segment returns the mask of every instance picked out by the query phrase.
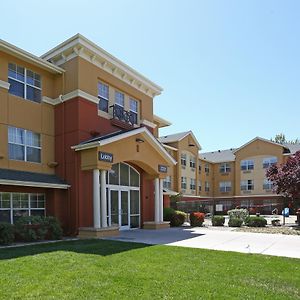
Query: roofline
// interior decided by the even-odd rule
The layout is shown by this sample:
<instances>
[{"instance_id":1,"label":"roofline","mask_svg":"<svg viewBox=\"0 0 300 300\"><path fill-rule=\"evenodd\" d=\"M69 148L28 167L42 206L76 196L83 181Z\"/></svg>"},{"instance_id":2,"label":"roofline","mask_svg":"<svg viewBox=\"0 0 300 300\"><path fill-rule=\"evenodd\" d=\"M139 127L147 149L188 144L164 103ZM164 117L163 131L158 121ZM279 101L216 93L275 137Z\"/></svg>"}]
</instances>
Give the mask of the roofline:
<instances>
[{"instance_id":1,"label":"roofline","mask_svg":"<svg viewBox=\"0 0 300 300\"><path fill-rule=\"evenodd\" d=\"M238 148L234 151L232 152L234 153L238 152L238 151L247 146L256 140L259 140L270 143L271 144L275 144L273 145L279 146L283 148L288 148L283 145L269 140L256 136L258 137L256 137L254 138L248 142L244 144Z\"/></svg>"},{"instance_id":2,"label":"roofline","mask_svg":"<svg viewBox=\"0 0 300 300\"><path fill-rule=\"evenodd\" d=\"M154 91L156 95L160 95L163 90L163 88L153 82L140 73L135 70L97 45L82 35L78 33L50 50L41 56L41 58L46 60L50 60L56 56L58 56L68 49L73 48L73 49L77 46L81 46L81 49L77 49L79 55L80 57L80 51L84 49L84 48L88 50L102 58L106 61L110 63L117 68L128 74L130 76L139 81Z\"/></svg>"},{"instance_id":3,"label":"roofline","mask_svg":"<svg viewBox=\"0 0 300 300\"><path fill-rule=\"evenodd\" d=\"M153 120L157 122L158 123L165 125L160 127L161 128L166 127L172 125L172 123L165 119L158 116L154 114L153 116Z\"/></svg>"},{"instance_id":4,"label":"roofline","mask_svg":"<svg viewBox=\"0 0 300 300\"><path fill-rule=\"evenodd\" d=\"M46 183L40 182L24 181L10 180L4 179L0 179L0 185L11 185L20 186L37 187L50 188L63 189L67 189L71 186L70 185L66 184L60 184Z\"/></svg>"},{"instance_id":5,"label":"roofline","mask_svg":"<svg viewBox=\"0 0 300 300\"><path fill-rule=\"evenodd\" d=\"M19 58L35 65L41 67L41 68L56 74L61 74L65 72L65 70L43 59L28 52L9 43L1 39L0 40L0 50L18 57Z\"/></svg>"},{"instance_id":6,"label":"roofline","mask_svg":"<svg viewBox=\"0 0 300 300\"><path fill-rule=\"evenodd\" d=\"M186 133L186 134L182 137L176 140L174 140L173 142L178 141L181 141L182 140L190 134L193 138L195 140L197 147L198 145L199 150L203 149L202 148L201 145L200 145L192 131L191 130L187 132ZM172 142L172 140L171 142L170 140L168 143ZM176 135L176 134L177 133L173 134Z\"/></svg>"},{"instance_id":7,"label":"roofline","mask_svg":"<svg viewBox=\"0 0 300 300\"><path fill-rule=\"evenodd\" d=\"M89 143L76 145L70 148L76 151L79 151L106 145L125 138L130 137L139 133L145 133L156 146L162 151L164 155L167 159L172 165L176 165L177 163L175 159L165 150L163 146L150 132L146 127L140 127L140 128L123 133L120 134L106 139Z\"/></svg>"}]
</instances>

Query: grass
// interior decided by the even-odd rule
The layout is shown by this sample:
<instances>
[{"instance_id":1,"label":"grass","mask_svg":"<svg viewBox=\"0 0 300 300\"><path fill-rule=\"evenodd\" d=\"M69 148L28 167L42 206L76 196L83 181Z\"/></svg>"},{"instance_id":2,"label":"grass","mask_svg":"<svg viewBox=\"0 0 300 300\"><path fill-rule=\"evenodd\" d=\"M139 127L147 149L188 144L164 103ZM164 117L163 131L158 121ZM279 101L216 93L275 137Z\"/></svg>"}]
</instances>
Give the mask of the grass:
<instances>
[{"instance_id":1,"label":"grass","mask_svg":"<svg viewBox=\"0 0 300 300\"><path fill-rule=\"evenodd\" d=\"M259 255L165 246L152 246L141 244L123 242L99 240L83 240L13 248L0 249L0 299L273 299L300 299L300 259L294 259Z\"/></svg>"}]
</instances>

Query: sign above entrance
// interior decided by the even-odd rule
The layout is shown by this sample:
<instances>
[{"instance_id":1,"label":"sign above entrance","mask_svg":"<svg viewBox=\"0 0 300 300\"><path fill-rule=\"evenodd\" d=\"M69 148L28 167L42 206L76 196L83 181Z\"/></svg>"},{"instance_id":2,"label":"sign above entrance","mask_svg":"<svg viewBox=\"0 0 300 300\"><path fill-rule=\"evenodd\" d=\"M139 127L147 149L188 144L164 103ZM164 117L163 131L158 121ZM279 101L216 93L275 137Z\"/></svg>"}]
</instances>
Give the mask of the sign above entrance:
<instances>
[{"instance_id":1,"label":"sign above entrance","mask_svg":"<svg viewBox=\"0 0 300 300\"><path fill-rule=\"evenodd\" d=\"M161 173L167 173L167 166L163 165L158 165L158 171Z\"/></svg>"},{"instance_id":2,"label":"sign above entrance","mask_svg":"<svg viewBox=\"0 0 300 300\"><path fill-rule=\"evenodd\" d=\"M101 161L103 161L111 163L113 162L113 154L104 152L99 151L101 152L98 152L98 159Z\"/></svg>"}]
</instances>

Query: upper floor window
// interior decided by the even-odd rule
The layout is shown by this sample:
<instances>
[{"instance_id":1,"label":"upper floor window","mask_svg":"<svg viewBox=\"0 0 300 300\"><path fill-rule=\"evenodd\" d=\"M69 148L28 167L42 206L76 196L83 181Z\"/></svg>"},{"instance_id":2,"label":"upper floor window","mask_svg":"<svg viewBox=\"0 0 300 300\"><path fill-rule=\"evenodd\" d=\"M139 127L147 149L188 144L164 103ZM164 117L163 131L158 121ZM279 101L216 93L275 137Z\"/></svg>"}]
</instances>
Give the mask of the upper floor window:
<instances>
[{"instance_id":1,"label":"upper floor window","mask_svg":"<svg viewBox=\"0 0 300 300\"><path fill-rule=\"evenodd\" d=\"M220 192L230 192L231 190L231 181L224 181L219 183L219 188Z\"/></svg>"},{"instance_id":2,"label":"upper floor window","mask_svg":"<svg viewBox=\"0 0 300 300\"><path fill-rule=\"evenodd\" d=\"M125 97L123 93L116 91L115 92L115 104L123 108L124 108L124 101Z\"/></svg>"},{"instance_id":3,"label":"upper floor window","mask_svg":"<svg viewBox=\"0 0 300 300\"><path fill-rule=\"evenodd\" d=\"M190 160L190 166L191 168L195 168L196 166L195 157L192 157L191 155Z\"/></svg>"},{"instance_id":4,"label":"upper floor window","mask_svg":"<svg viewBox=\"0 0 300 300\"><path fill-rule=\"evenodd\" d=\"M130 98L130 117L132 122L130 123L135 124L139 123L138 122L138 101L134 100L135 99Z\"/></svg>"},{"instance_id":5,"label":"upper floor window","mask_svg":"<svg viewBox=\"0 0 300 300\"><path fill-rule=\"evenodd\" d=\"M202 187L201 181L198 181L198 185L199 193L201 191Z\"/></svg>"},{"instance_id":6,"label":"upper floor window","mask_svg":"<svg viewBox=\"0 0 300 300\"><path fill-rule=\"evenodd\" d=\"M186 158L187 158L186 154L181 154L181 164L182 166L186 166Z\"/></svg>"},{"instance_id":7,"label":"upper floor window","mask_svg":"<svg viewBox=\"0 0 300 300\"><path fill-rule=\"evenodd\" d=\"M109 86L100 82L98 84L98 90L99 106L99 110L106 112L108 112L109 102Z\"/></svg>"},{"instance_id":8,"label":"upper floor window","mask_svg":"<svg viewBox=\"0 0 300 300\"><path fill-rule=\"evenodd\" d=\"M269 190L273 189L274 185L273 185L272 181L270 181L267 179L265 179L263 185L263 189L265 190Z\"/></svg>"},{"instance_id":9,"label":"upper floor window","mask_svg":"<svg viewBox=\"0 0 300 300\"><path fill-rule=\"evenodd\" d=\"M273 165L277 164L277 157L267 157L269 158L264 158L263 161L263 168L268 168Z\"/></svg>"},{"instance_id":10,"label":"upper floor window","mask_svg":"<svg viewBox=\"0 0 300 300\"><path fill-rule=\"evenodd\" d=\"M210 188L210 183L206 181L205 182L205 192L209 192Z\"/></svg>"},{"instance_id":11,"label":"upper floor window","mask_svg":"<svg viewBox=\"0 0 300 300\"><path fill-rule=\"evenodd\" d=\"M167 176L163 181L163 187L167 189L170 189L171 187L171 176Z\"/></svg>"},{"instance_id":12,"label":"upper floor window","mask_svg":"<svg viewBox=\"0 0 300 300\"><path fill-rule=\"evenodd\" d=\"M196 190L196 180L192 178L190 180L190 189L192 190Z\"/></svg>"},{"instance_id":13,"label":"upper floor window","mask_svg":"<svg viewBox=\"0 0 300 300\"><path fill-rule=\"evenodd\" d=\"M19 128L12 127L8 127L8 133L9 159L16 160L32 162L41 163L41 151L40 134L27 130Z\"/></svg>"},{"instance_id":14,"label":"upper floor window","mask_svg":"<svg viewBox=\"0 0 300 300\"><path fill-rule=\"evenodd\" d=\"M199 173L201 173L201 163L199 161L199 164L198 169Z\"/></svg>"},{"instance_id":15,"label":"upper floor window","mask_svg":"<svg viewBox=\"0 0 300 300\"><path fill-rule=\"evenodd\" d=\"M242 160L241 163L241 170L253 170L254 168L254 161L252 160Z\"/></svg>"},{"instance_id":16,"label":"upper floor window","mask_svg":"<svg viewBox=\"0 0 300 300\"><path fill-rule=\"evenodd\" d=\"M23 98L32 101L40 103L41 101L41 76L34 72L25 68L9 62L8 69L8 81L10 84L9 93Z\"/></svg>"},{"instance_id":17,"label":"upper floor window","mask_svg":"<svg viewBox=\"0 0 300 300\"><path fill-rule=\"evenodd\" d=\"M253 190L254 188L254 184L253 180L244 180L242 181L241 182L241 189L242 191L246 191Z\"/></svg>"},{"instance_id":18,"label":"upper floor window","mask_svg":"<svg viewBox=\"0 0 300 300\"><path fill-rule=\"evenodd\" d=\"M186 189L187 181L186 177L181 177L181 187L182 189Z\"/></svg>"},{"instance_id":19,"label":"upper floor window","mask_svg":"<svg viewBox=\"0 0 300 300\"><path fill-rule=\"evenodd\" d=\"M222 173L229 173L231 170L231 168L229 163L221 163L220 166L219 170L221 174Z\"/></svg>"},{"instance_id":20,"label":"upper floor window","mask_svg":"<svg viewBox=\"0 0 300 300\"><path fill-rule=\"evenodd\" d=\"M209 165L207 162L205 165L205 173L207 173L208 174L210 170Z\"/></svg>"}]
</instances>

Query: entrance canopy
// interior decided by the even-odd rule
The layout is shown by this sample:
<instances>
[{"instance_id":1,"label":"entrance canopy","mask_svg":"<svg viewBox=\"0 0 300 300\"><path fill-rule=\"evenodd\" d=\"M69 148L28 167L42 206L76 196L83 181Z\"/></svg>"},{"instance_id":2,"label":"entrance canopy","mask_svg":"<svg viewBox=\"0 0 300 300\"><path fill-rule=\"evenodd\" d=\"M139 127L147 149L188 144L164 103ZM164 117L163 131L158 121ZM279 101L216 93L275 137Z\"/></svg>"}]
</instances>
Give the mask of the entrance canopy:
<instances>
[{"instance_id":1,"label":"entrance canopy","mask_svg":"<svg viewBox=\"0 0 300 300\"><path fill-rule=\"evenodd\" d=\"M98 137L94 139L86 141L78 145L71 147L76 151L81 151L81 167L84 170L99 169L110 170L112 165L121 162L130 162L138 166L151 176L163 178L167 175L167 168L176 164L176 162L173 158L164 148L161 144L149 131L145 126L125 132L120 131L107 135Z\"/></svg>"}]
</instances>

